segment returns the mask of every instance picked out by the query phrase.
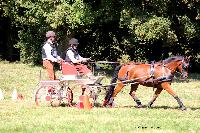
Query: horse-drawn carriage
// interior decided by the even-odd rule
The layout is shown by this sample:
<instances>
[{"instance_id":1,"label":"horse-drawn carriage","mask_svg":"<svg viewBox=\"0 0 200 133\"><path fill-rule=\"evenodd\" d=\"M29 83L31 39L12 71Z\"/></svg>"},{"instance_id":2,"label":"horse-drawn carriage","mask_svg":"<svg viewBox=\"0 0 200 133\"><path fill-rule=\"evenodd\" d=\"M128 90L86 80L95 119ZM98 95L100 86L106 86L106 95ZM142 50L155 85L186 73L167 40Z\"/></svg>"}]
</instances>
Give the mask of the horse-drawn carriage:
<instances>
[{"instance_id":1,"label":"horse-drawn carriage","mask_svg":"<svg viewBox=\"0 0 200 133\"><path fill-rule=\"evenodd\" d=\"M179 98L177 94L173 91L170 85L176 72L180 73L182 78L187 78L188 72L189 62L190 58L181 56L175 56L162 61L150 64L138 63L130 62L119 66L115 68L115 71L110 85L102 85L101 82L104 76L97 76L94 80L80 78L76 70L70 69L70 67L63 63L62 66L62 76L60 80L50 81L40 81L40 85L35 94L35 101L37 105L48 104L48 105L57 106L61 104L64 99L68 106L72 106L73 94L72 90L68 85L70 81L74 81L81 86L82 91L81 95L89 97L93 100L92 106L97 102L98 92L101 88L108 87L106 95L102 106L108 106L112 105L114 98L121 90L126 84L130 83L131 85L130 95L136 103L138 107L142 107L141 101L136 97L136 93L138 85L142 85L156 88L155 92L153 96L147 105L147 107L151 107L154 102L162 91L165 90L171 95L175 98L179 105L182 110L186 109L182 102Z\"/></svg>"},{"instance_id":2,"label":"horse-drawn carriage","mask_svg":"<svg viewBox=\"0 0 200 133\"><path fill-rule=\"evenodd\" d=\"M43 80L39 82L39 86L34 92L34 97L36 104L36 105L43 106L58 106L62 105L67 106L74 106L72 105L73 99L73 90L70 86L70 84L75 84L75 86L77 86L81 89L81 93L80 96L86 96L90 98L91 104L91 106L94 106L97 101L98 93L101 88L102 88L101 83L102 79L103 81L104 76L95 76L95 77L91 79L87 78L83 78L77 71L74 67L70 66L70 64L62 61L61 65L61 69L62 75L59 80Z\"/></svg>"}]
</instances>

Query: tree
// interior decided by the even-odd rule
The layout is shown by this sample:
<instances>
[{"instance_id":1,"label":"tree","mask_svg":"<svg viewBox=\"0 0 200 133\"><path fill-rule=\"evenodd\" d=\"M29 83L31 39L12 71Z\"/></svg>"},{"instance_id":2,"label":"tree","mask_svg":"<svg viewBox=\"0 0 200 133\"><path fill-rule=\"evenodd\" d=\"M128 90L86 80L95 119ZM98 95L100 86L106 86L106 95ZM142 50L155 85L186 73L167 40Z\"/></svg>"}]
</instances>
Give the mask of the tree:
<instances>
[{"instance_id":1,"label":"tree","mask_svg":"<svg viewBox=\"0 0 200 133\"><path fill-rule=\"evenodd\" d=\"M51 30L55 30L59 36L58 41L60 44L62 52L66 49L69 38L74 37L78 38L80 42L80 51L86 56L92 56L97 60L101 60L103 59L116 61L118 58L129 57L133 60L138 61L142 61L159 60L167 57L171 55L175 55L179 54L184 55L191 55L198 60L199 56L200 21L200 2L197 0L193 1L179 0L174 1L164 0L120 0L116 1L108 0L39 0L32 1L26 0L20 0L10 1L1 1L1 11L3 11L3 15L9 17L13 27L17 27L18 31L18 37L16 47L20 49L21 59L24 62L31 62L36 63L41 60L41 49L45 36L46 31Z\"/></svg>"}]
</instances>

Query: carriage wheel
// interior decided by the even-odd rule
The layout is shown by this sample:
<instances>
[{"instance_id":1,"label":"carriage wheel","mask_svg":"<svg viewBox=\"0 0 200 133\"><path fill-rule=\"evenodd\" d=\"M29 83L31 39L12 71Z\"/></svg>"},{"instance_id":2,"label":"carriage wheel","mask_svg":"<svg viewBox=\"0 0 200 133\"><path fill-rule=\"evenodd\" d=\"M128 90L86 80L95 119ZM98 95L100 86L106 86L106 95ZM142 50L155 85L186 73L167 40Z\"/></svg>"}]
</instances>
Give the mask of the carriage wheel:
<instances>
[{"instance_id":1,"label":"carriage wheel","mask_svg":"<svg viewBox=\"0 0 200 133\"><path fill-rule=\"evenodd\" d=\"M35 99L36 105L41 106L51 106L55 107L60 106L61 100L60 91L58 89L48 86L44 86L46 87L41 87L36 91L35 95Z\"/></svg>"}]
</instances>

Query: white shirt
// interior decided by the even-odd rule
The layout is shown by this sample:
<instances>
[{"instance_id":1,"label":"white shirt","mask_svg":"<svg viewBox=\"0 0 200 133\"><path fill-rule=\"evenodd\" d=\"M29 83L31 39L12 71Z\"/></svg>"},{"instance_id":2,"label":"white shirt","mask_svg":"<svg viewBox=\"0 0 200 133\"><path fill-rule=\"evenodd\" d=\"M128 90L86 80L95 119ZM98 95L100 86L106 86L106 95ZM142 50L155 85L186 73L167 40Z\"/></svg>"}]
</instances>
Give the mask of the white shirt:
<instances>
[{"instance_id":1,"label":"white shirt","mask_svg":"<svg viewBox=\"0 0 200 133\"><path fill-rule=\"evenodd\" d=\"M81 57L79 54L75 57L74 58L74 54L72 50L69 50L68 49L67 54L69 58L72 62L73 63L78 63L83 60L86 58Z\"/></svg>"},{"instance_id":2,"label":"white shirt","mask_svg":"<svg viewBox=\"0 0 200 133\"><path fill-rule=\"evenodd\" d=\"M44 51L45 49L46 58L43 58L43 60L47 60L45 59L52 61L52 62L56 62L61 59L60 56L59 57L56 50L54 50L53 56L51 52L53 49L53 47L49 44L51 44L53 43L49 40L47 40L47 41L43 47Z\"/></svg>"}]
</instances>

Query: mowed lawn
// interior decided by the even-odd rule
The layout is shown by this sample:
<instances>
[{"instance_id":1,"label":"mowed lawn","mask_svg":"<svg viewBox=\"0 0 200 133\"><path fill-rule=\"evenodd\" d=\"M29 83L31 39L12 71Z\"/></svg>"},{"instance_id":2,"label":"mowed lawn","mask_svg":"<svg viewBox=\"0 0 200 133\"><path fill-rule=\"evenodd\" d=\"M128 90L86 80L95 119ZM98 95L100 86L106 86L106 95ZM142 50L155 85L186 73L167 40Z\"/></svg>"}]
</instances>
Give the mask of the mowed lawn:
<instances>
[{"instance_id":1,"label":"mowed lawn","mask_svg":"<svg viewBox=\"0 0 200 133\"><path fill-rule=\"evenodd\" d=\"M171 133L184 132L186 133L191 132L193 133L200 132L200 74L190 74L188 79L185 81L181 81L177 80L172 83L172 86L187 108L187 111L182 111L178 109L178 105L174 98L165 91L163 91L156 101L152 109L142 108L139 109L134 107L135 103L129 95L130 85L126 86L117 96L115 99L116 108L106 108L96 107L90 110L84 110L75 108L63 107L39 107L35 105L33 98L33 92L38 86L39 79L47 79L46 73L41 66L35 66L18 63L9 63L1 60L0 65L0 88L3 92L5 96L5 100L0 100L0 132L3 133L12 132L10 133L19 132L37 132L76 133L114 133L153 132L164 132ZM137 95L145 106L148 103L154 92L152 88L140 86L137 92ZM12 101L11 96L13 89L17 89L18 92L23 94L25 98L24 101ZM77 87L74 91L75 97L73 102L77 102L81 91ZM99 96L99 103L101 103L105 94L103 89ZM108 77L103 80L103 84L108 84L111 77ZM59 70L56 75L61 75ZM40 77L40 70L42 76Z\"/></svg>"}]
</instances>

